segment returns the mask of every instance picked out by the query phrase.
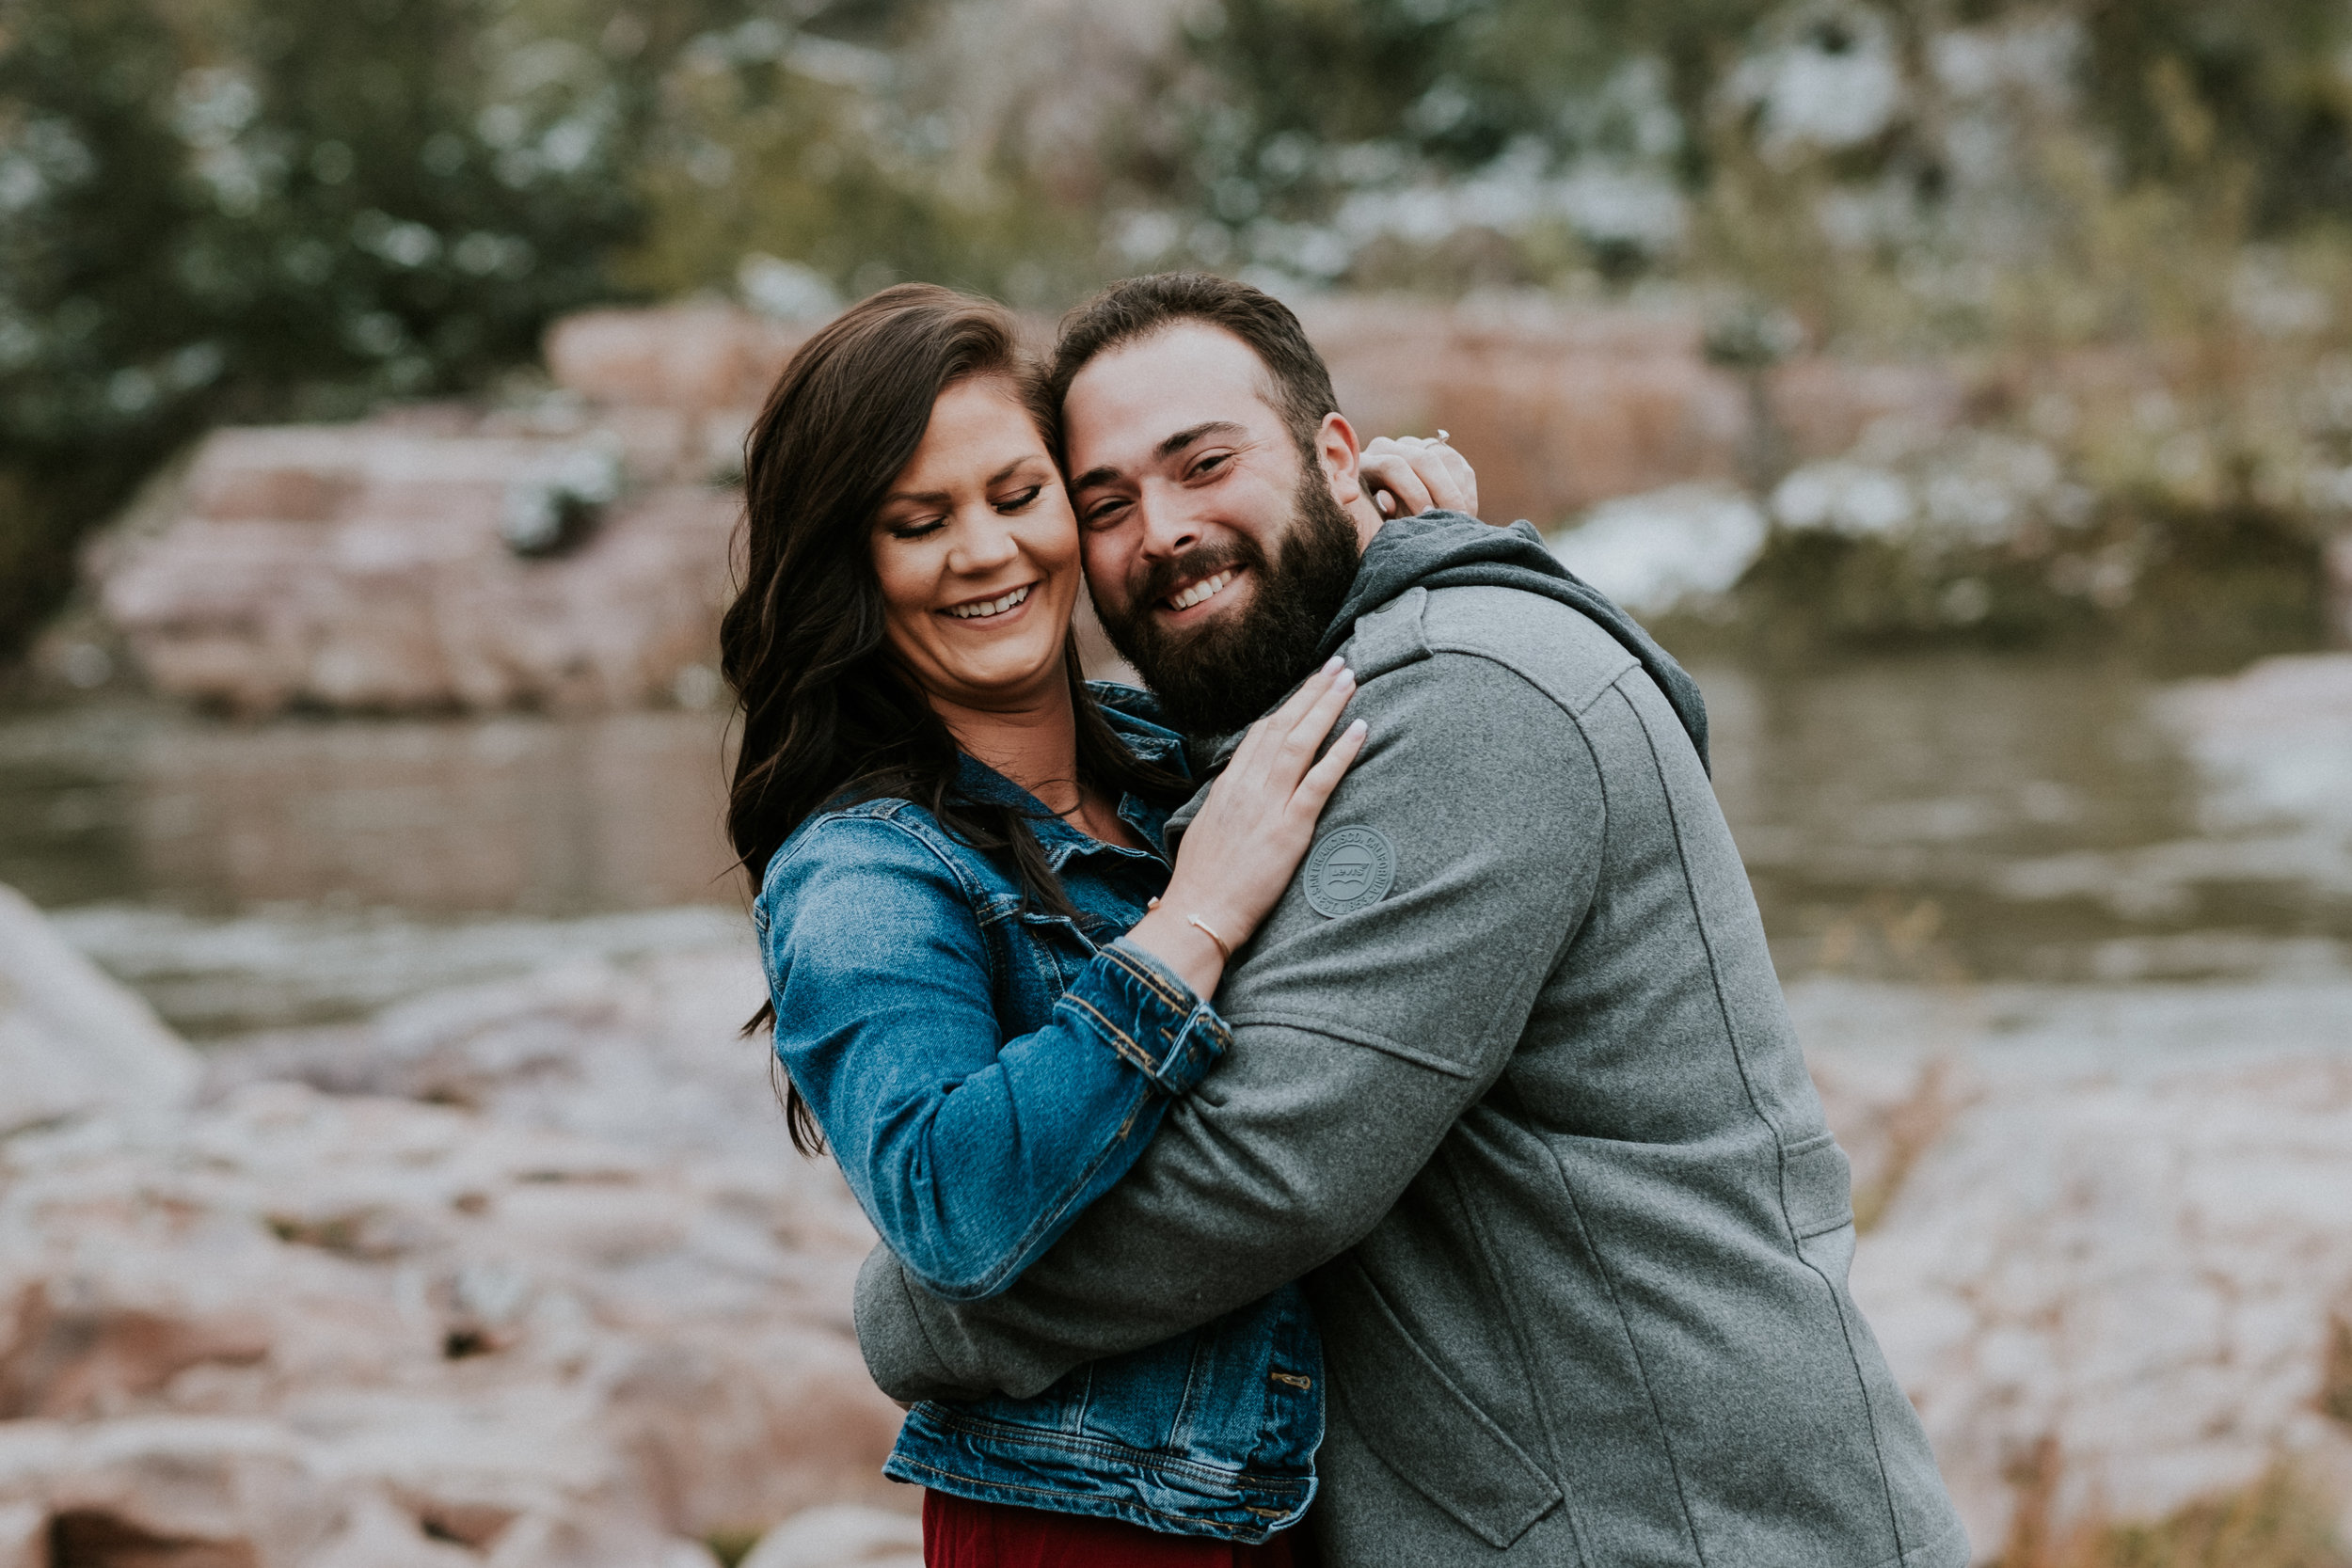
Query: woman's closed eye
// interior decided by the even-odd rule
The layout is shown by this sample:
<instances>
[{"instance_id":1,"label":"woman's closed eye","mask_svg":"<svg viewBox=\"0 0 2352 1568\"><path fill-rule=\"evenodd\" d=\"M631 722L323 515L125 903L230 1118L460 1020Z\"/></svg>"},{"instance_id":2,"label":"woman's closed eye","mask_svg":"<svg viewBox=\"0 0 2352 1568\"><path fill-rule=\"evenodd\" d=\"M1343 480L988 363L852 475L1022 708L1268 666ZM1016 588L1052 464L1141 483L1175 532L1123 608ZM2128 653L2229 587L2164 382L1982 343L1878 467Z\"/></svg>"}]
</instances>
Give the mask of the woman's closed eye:
<instances>
[{"instance_id":1,"label":"woman's closed eye","mask_svg":"<svg viewBox=\"0 0 2352 1568\"><path fill-rule=\"evenodd\" d=\"M1008 515L1025 510L1034 503L1042 493L1043 487L1042 483L1031 485L993 502L994 509L1000 514Z\"/></svg>"},{"instance_id":2,"label":"woman's closed eye","mask_svg":"<svg viewBox=\"0 0 2352 1568\"><path fill-rule=\"evenodd\" d=\"M946 526L944 519L933 517L888 524L887 531L895 539L911 542L926 537L938 531Z\"/></svg>"}]
</instances>

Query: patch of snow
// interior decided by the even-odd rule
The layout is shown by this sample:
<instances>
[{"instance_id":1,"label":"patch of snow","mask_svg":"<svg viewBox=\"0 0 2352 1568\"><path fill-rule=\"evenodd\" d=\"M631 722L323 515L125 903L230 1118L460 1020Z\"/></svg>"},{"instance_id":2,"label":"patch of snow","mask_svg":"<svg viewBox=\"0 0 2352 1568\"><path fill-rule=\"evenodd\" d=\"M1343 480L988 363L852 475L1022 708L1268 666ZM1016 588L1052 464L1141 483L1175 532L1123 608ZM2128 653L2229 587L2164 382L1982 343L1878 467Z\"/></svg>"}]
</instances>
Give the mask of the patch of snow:
<instances>
[{"instance_id":1,"label":"patch of snow","mask_svg":"<svg viewBox=\"0 0 2352 1568\"><path fill-rule=\"evenodd\" d=\"M1745 493L1723 484L1691 483L1606 501L1592 509L1581 523L1552 537L1552 552L1571 570L1635 613L1661 613L1688 601L1727 593L1761 551L1767 532L1764 515Z\"/></svg>"}]
</instances>

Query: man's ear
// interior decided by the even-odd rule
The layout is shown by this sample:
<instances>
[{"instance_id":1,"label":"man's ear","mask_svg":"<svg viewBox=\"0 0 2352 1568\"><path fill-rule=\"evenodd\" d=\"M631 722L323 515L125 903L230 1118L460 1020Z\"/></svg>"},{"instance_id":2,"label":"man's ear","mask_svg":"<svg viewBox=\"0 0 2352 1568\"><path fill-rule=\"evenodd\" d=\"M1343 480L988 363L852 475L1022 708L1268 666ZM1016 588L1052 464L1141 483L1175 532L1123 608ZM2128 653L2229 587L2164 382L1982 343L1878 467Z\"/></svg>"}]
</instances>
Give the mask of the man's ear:
<instances>
[{"instance_id":1,"label":"man's ear","mask_svg":"<svg viewBox=\"0 0 2352 1568\"><path fill-rule=\"evenodd\" d=\"M1335 411L1325 416L1316 435L1316 456L1334 500L1356 523L1360 544L1368 545L1373 535L1378 532L1383 521L1375 502L1363 484L1359 474L1360 442L1346 417Z\"/></svg>"}]
</instances>

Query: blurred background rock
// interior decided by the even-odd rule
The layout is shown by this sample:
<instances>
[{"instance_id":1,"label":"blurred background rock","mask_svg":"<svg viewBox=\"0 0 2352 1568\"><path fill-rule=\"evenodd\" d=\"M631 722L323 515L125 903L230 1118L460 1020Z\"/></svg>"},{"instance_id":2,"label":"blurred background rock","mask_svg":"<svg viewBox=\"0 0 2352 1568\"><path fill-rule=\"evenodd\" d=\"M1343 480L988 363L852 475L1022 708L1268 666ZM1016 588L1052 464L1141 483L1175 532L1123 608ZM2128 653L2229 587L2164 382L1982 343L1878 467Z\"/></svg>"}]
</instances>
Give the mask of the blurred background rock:
<instances>
[{"instance_id":1,"label":"blurred background rock","mask_svg":"<svg viewBox=\"0 0 2352 1568\"><path fill-rule=\"evenodd\" d=\"M720 819L727 704L712 660L743 433L783 358L847 299L911 277L987 290L1037 327L1105 277L1193 264L1249 277L1295 304L1365 431L1454 433L1497 518L1525 516L1695 667L1715 717L1717 774L1816 1072L1857 1166L1857 1289L1928 1424L1984 1559L2012 1568L2341 1567L2352 1516L2352 12L2334 0L0 0L0 1559L86 1568L751 1560L758 1568L905 1560L905 1497L870 1480L893 1417L862 1382L841 1311L864 1227L830 1169L790 1162L735 1022L758 993Z\"/></svg>"},{"instance_id":2,"label":"blurred background rock","mask_svg":"<svg viewBox=\"0 0 2352 1568\"><path fill-rule=\"evenodd\" d=\"M2327 611L2318 556L2352 495L2351 90L2340 67L2352 22L2326 0L1855 4L1706 0L1561 7L1543 0L367 0L342 5L8 0L0 36L0 640L19 650L71 586L72 544L194 433L215 423L348 417L390 399L527 392L546 324L585 304L706 293L799 320L897 277L932 277L1050 310L1106 276L1189 263L1238 271L1294 293L1407 290L1438 298L1532 290L1544 301L1676 310L1753 404L1730 478L1762 499L1807 451L1809 382L1775 367L1817 356L1945 372L1945 417L2009 439L1953 464L1920 454L1937 432L1882 420L1863 459L1876 475L1915 471L1855 511L1784 498L1743 606L1758 620L1794 594L1851 638L2043 638L2117 610L2177 569L2226 568L2205 613L2225 642L2312 641ZM1521 488L1542 528L1597 497L1541 483Z\"/></svg>"}]
</instances>

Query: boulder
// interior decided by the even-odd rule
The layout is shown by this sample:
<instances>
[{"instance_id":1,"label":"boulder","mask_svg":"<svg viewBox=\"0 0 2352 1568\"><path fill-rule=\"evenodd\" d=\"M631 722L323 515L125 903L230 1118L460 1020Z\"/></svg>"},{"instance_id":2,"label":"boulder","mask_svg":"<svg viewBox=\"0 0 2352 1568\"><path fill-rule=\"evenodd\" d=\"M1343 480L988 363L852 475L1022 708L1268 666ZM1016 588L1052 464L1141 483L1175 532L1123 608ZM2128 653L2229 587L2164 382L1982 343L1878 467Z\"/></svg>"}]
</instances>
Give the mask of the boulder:
<instances>
[{"instance_id":1,"label":"boulder","mask_svg":"<svg viewBox=\"0 0 2352 1568\"><path fill-rule=\"evenodd\" d=\"M710 661L727 585L728 542L740 507L731 492L706 485L683 419L617 431L580 424L562 433L417 430L391 419L347 426L220 430L205 439L152 538L107 548L99 601L153 686L169 694L250 713L298 705L369 710L627 707L668 695L688 668ZM562 537L535 531L548 511L601 512L574 549L543 553Z\"/></svg>"},{"instance_id":2,"label":"boulder","mask_svg":"<svg viewBox=\"0 0 2352 1568\"><path fill-rule=\"evenodd\" d=\"M0 885L0 1137L32 1128L110 1113L144 1124L167 1115L187 1098L200 1075L198 1059L136 996L109 978L56 935L38 911L11 889Z\"/></svg>"},{"instance_id":3,"label":"boulder","mask_svg":"<svg viewBox=\"0 0 2352 1568\"><path fill-rule=\"evenodd\" d=\"M903 1513L850 1505L816 1508L800 1513L762 1537L738 1568L922 1568L922 1533L919 1520Z\"/></svg>"},{"instance_id":4,"label":"boulder","mask_svg":"<svg viewBox=\"0 0 2352 1568\"><path fill-rule=\"evenodd\" d=\"M786 361L814 330L718 304L587 311L553 325L544 346L556 394L532 407L395 409L348 426L221 430L88 555L102 610L151 685L169 694L248 713L297 705L365 710L626 707L709 691L717 617L728 593L728 546L740 501L724 484L739 474L744 436ZM1329 363L1341 401L1366 436L1451 429L1478 467L1486 513L1552 527L1596 502L1680 483L1753 478L1756 453L1768 449L1793 461L1843 451L1875 420L1938 428L1957 419L1958 383L1943 372L1800 357L1750 380L1708 361L1692 310L1576 307L1532 295L1448 306L1386 297L1303 301L1302 319ZM1032 339L1051 341L1047 323L1028 322Z\"/></svg>"},{"instance_id":5,"label":"boulder","mask_svg":"<svg viewBox=\"0 0 2352 1568\"><path fill-rule=\"evenodd\" d=\"M821 324L786 322L717 304L691 304L651 309L612 309L585 311L556 322L548 332L544 352L549 373L558 385L601 404L699 411L758 408L792 352Z\"/></svg>"},{"instance_id":6,"label":"boulder","mask_svg":"<svg viewBox=\"0 0 2352 1568\"><path fill-rule=\"evenodd\" d=\"M912 1505L878 1474L901 1414L870 1385L848 1322L850 1283L873 1235L831 1164L792 1156L767 1082L764 1049L735 1033L761 991L756 961L742 942L623 962L579 962L520 980L427 996L363 1024L218 1048L200 1088L190 1054L13 903L0 956L46 988L13 1012L43 1022L10 1038L11 1092L54 1082L45 1114L0 1141L0 1552L123 1568L167 1557L179 1568L713 1568L702 1536L758 1532L813 1507ZM97 1085L54 1066L103 1049L119 1063Z\"/></svg>"},{"instance_id":7,"label":"boulder","mask_svg":"<svg viewBox=\"0 0 2352 1568\"><path fill-rule=\"evenodd\" d=\"M1834 1122L1856 1152L1857 1205L1867 1224L1851 1272L1854 1293L1923 1419L1982 1560L2106 1520L2146 1520L2249 1487L2284 1460L2331 1495L2352 1534L2352 1057L2344 1051L2352 984L2081 989L2006 987L1947 995L1828 981L1791 988Z\"/></svg>"},{"instance_id":8,"label":"boulder","mask_svg":"<svg viewBox=\"0 0 2352 1568\"><path fill-rule=\"evenodd\" d=\"M1708 362L1700 316L1687 309L1587 307L1529 295L1470 300L1453 306L1401 298L1334 296L1299 302L1300 319L1330 368L1338 399L1361 435L1427 434L1445 427L1478 468L1482 506L1491 520L1529 519L1548 531L1599 501L1683 484L1744 480L1760 443L1793 461L1842 453L1874 422L1891 418L1926 429L1947 428L1960 419L1962 383L1947 372L1807 356L1772 368L1753 389L1737 372Z\"/></svg>"}]
</instances>

